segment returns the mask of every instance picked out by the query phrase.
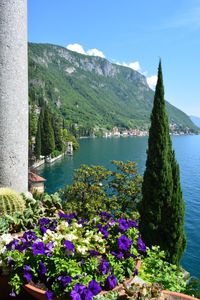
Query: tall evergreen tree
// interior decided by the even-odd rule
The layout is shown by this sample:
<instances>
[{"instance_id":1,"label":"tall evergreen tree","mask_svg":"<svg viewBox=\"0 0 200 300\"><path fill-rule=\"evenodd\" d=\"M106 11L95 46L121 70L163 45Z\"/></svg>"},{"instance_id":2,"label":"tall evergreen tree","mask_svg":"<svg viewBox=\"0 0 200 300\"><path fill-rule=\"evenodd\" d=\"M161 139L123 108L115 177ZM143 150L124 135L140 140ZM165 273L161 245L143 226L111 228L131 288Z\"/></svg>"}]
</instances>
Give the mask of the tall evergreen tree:
<instances>
[{"instance_id":1,"label":"tall evergreen tree","mask_svg":"<svg viewBox=\"0 0 200 300\"><path fill-rule=\"evenodd\" d=\"M46 105L43 110L43 118L42 137L42 155L47 156L51 154L55 149L55 144L54 133L52 123L52 118L51 114L47 105Z\"/></svg>"},{"instance_id":2,"label":"tall evergreen tree","mask_svg":"<svg viewBox=\"0 0 200 300\"><path fill-rule=\"evenodd\" d=\"M172 151L171 163L172 167L173 188L172 193L171 209L171 213L169 213L169 216L171 220L171 232L173 232L173 234L170 239L169 243L172 243L170 244L171 250L171 261L177 264L179 261L184 251L186 244L186 238L184 230L184 223L185 207L181 188L180 179L180 175L179 166L176 160L174 151Z\"/></svg>"},{"instance_id":3,"label":"tall evergreen tree","mask_svg":"<svg viewBox=\"0 0 200 300\"><path fill-rule=\"evenodd\" d=\"M55 146L56 150L61 151L63 151L64 146L63 142L62 133L62 128L61 130L62 122L60 127L60 123L58 119L54 119L53 122L54 137L55 139Z\"/></svg>"},{"instance_id":4,"label":"tall evergreen tree","mask_svg":"<svg viewBox=\"0 0 200 300\"><path fill-rule=\"evenodd\" d=\"M36 136L35 145L34 152L36 159L40 159L41 151L41 129L42 115L40 112L40 114L37 125L37 129Z\"/></svg>"},{"instance_id":5,"label":"tall evergreen tree","mask_svg":"<svg viewBox=\"0 0 200 300\"><path fill-rule=\"evenodd\" d=\"M147 158L142 190L143 196L140 211L141 216L140 229L147 245L160 245L161 249L165 250L168 261L178 264L185 247L185 238L183 225L184 221L184 204L180 184L179 168L176 162L174 153L172 149L172 145L169 130L168 119L165 106L163 80L161 62L159 62L158 73L158 78L155 92L153 108L151 116L151 124L149 134Z\"/></svg>"}]
</instances>

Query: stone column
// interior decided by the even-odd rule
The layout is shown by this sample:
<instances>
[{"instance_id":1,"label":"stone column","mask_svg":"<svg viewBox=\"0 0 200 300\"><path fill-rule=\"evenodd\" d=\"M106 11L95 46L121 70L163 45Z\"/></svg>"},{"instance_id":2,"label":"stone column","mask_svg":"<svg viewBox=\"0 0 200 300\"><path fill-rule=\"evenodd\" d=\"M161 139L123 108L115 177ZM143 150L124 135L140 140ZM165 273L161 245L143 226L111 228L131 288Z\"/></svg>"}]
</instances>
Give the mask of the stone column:
<instances>
[{"instance_id":1,"label":"stone column","mask_svg":"<svg viewBox=\"0 0 200 300\"><path fill-rule=\"evenodd\" d=\"M27 0L0 0L0 187L4 186L8 186L13 188L20 192L26 192L28 189L28 82L27 59Z\"/></svg>"}]
</instances>

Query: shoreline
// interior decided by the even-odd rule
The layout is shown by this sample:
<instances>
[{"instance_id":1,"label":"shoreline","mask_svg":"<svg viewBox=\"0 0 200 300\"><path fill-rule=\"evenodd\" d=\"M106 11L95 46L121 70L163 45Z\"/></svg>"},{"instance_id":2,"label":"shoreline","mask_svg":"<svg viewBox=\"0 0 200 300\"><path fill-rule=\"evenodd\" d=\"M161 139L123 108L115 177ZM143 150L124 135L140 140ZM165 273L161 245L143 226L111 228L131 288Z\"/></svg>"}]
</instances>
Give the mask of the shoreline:
<instances>
[{"instance_id":1,"label":"shoreline","mask_svg":"<svg viewBox=\"0 0 200 300\"><path fill-rule=\"evenodd\" d=\"M135 135L127 134L129 135L120 134L118 135L114 135L104 136L106 135L100 136L81 136L76 139L85 139L102 138L117 138L124 137L122 138L133 137L147 137L150 135L148 134ZM196 136L200 135L200 133L170 133L170 136L191 136L198 135Z\"/></svg>"}]
</instances>

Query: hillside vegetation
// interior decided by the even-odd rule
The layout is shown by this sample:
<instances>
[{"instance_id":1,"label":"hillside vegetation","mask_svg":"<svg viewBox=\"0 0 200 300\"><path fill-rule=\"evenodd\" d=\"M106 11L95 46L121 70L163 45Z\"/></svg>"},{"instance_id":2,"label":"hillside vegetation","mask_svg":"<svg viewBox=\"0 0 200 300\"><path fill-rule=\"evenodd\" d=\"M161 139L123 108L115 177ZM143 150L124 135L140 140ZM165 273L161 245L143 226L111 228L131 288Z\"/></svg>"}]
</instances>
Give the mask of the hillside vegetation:
<instances>
[{"instance_id":1,"label":"hillside vegetation","mask_svg":"<svg viewBox=\"0 0 200 300\"><path fill-rule=\"evenodd\" d=\"M115 126L121 129L130 128L148 129L150 123L149 119L152 106L154 92L148 87L145 76L129 68L110 63L105 59L98 57L82 55L59 46L47 44L37 44L29 43L29 99L31 107L37 110L37 107L41 107L45 102L49 103L54 113L60 115L65 121L65 125L70 131L76 135L89 135L102 133L106 129L110 129ZM183 131L187 132L188 130L194 132L197 128L187 115L167 102L167 108L169 115L171 124L174 130Z\"/></svg>"}]
</instances>

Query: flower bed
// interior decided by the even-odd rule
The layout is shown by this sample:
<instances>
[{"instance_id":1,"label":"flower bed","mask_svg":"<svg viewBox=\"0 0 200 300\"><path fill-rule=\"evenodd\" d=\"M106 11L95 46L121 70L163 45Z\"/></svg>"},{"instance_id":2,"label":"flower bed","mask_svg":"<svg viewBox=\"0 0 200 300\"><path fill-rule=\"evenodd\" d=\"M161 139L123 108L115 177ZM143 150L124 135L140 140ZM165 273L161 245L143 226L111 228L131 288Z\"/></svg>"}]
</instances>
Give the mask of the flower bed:
<instances>
[{"instance_id":1,"label":"flower bed","mask_svg":"<svg viewBox=\"0 0 200 300\"><path fill-rule=\"evenodd\" d=\"M140 235L137 222L125 219L113 219L111 215L107 213L99 213L95 219L89 220L81 220L77 218L75 214L65 214L60 211L58 219L52 219L44 218L40 219L34 230L25 232L22 237L15 238L7 237L1 238L0 247L0 260L3 269L8 268L11 276L11 282L13 293L19 294L22 287L25 283L43 284L46 290L45 295L48 300L53 299L53 297L70 297L75 300L89 300L103 290L111 290L121 283L124 279L132 276L138 272L136 265L137 261L146 250L145 246Z\"/></svg>"}]
</instances>

